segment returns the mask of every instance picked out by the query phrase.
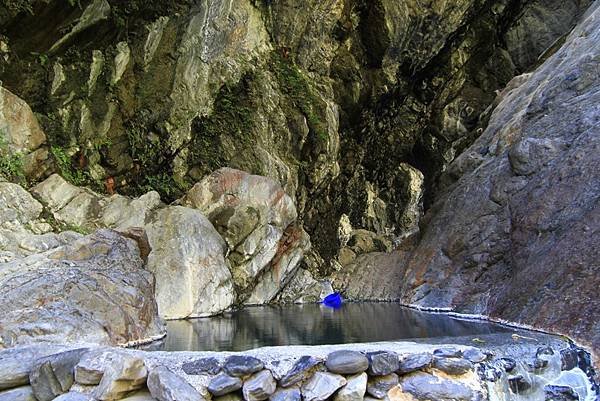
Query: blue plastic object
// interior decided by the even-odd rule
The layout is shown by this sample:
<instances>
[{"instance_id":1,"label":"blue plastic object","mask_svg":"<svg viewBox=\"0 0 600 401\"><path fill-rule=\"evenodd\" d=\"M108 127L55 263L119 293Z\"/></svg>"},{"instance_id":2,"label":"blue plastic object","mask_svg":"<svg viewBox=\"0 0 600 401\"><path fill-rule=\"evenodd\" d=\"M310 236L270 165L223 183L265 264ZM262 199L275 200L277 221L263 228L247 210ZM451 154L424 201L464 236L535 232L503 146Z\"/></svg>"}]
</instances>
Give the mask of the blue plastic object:
<instances>
[{"instance_id":1,"label":"blue plastic object","mask_svg":"<svg viewBox=\"0 0 600 401\"><path fill-rule=\"evenodd\" d=\"M323 300L322 303L326 306L336 309L340 308L342 306L343 300L341 296L338 292L336 292L326 296Z\"/></svg>"}]
</instances>

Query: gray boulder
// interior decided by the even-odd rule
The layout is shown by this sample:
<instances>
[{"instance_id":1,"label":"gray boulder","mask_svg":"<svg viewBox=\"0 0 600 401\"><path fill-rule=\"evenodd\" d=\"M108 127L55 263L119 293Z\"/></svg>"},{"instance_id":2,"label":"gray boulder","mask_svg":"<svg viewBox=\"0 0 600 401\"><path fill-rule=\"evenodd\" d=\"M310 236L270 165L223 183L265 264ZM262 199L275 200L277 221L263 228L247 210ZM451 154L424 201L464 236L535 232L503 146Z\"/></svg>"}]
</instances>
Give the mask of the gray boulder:
<instances>
[{"instance_id":1,"label":"gray boulder","mask_svg":"<svg viewBox=\"0 0 600 401\"><path fill-rule=\"evenodd\" d=\"M112 359L110 364L106 366L100 382L94 391L94 398L103 401L119 400L128 394L143 387L146 383L148 372L143 360L139 358L128 355L117 355Z\"/></svg>"},{"instance_id":2,"label":"gray boulder","mask_svg":"<svg viewBox=\"0 0 600 401\"><path fill-rule=\"evenodd\" d=\"M252 375L244 382L242 390L245 401L260 401L265 400L271 396L276 390L276 383L270 371L267 370L263 370Z\"/></svg>"},{"instance_id":3,"label":"gray boulder","mask_svg":"<svg viewBox=\"0 0 600 401\"><path fill-rule=\"evenodd\" d=\"M42 358L62 351L64 347L47 344L42 345L34 345L8 349L0 351L0 391L29 384L29 375L33 368L37 366L36 361L41 360Z\"/></svg>"},{"instance_id":4,"label":"gray boulder","mask_svg":"<svg viewBox=\"0 0 600 401\"><path fill-rule=\"evenodd\" d=\"M362 373L354 376L346 377L347 381L346 385L337 392L333 398L333 401L362 401L365 395L367 387L367 377L368 377L366 373Z\"/></svg>"},{"instance_id":5,"label":"gray boulder","mask_svg":"<svg viewBox=\"0 0 600 401\"><path fill-rule=\"evenodd\" d=\"M101 230L93 234L47 252L0 264L0 313L4 317L0 323L0 337L6 347L41 341L60 343L71 342L83 342L114 345L146 341L162 337L164 330L163 322L158 316L156 303L154 299L154 280L152 274L144 269L136 243L114 231Z\"/></svg>"},{"instance_id":6,"label":"gray boulder","mask_svg":"<svg viewBox=\"0 0 600 401\"><path fill-rule=\"evenodd\" d=\"M159 367L152 370L148 376L147 385L150 392L153 397L160 401L200 401L204 399L200 393L192 386L188 382L165 367Z\"/></svg>"},{"instance_id":7,"label":"gray boulder","mask_svg":"<svg viewBox=\"0 0 600 401\"><path fill-rule=\"evenodd\" d=\"M402 358L399 365L399 373L403 374L427 368L432 365L433 359L432 354L426 353L421 353L419 354L410 354Z\"/></svg>"},{"instance_id":8,"label":"gray boulder","mask_svg":"<svg viewBox=\"0 0 600 401\"><path fill-rule=\"evenodd\" d=\"M224 365L224 370L230 375L236 377L241 377L246 376L259 371L264 368L264 363L260 360L254 357L243 355L234 355L227 358Z\"/></svg>"},{"instance_id":9,"label":"gray boulder","mask_svg":"<svg viewBox=\"0 0 600 401\"><path fill-rule=\"evenodd\" d=\"M365 355L356 351L341 350L339 351L335 351L329 354L326 361L326 365L328 370L334 373L343 374L355 374L363 372L367 370L369 366L369 361Z\"/></svg>"},{"instance_id":10,"label":"gray boulder","mask_svg":"<svg viewBox=\"0 0 600 401\"><path fill-rule=\"evenodd\" d=\"M208 387L208 391L214 396L221 396L241 389L243 384L242 380L238 377L233 377L226 374L222 372L210 380Z\"/></svg>"},{"instance_id":11,"label":"gray boulder","mask_svg":"<svg viewBox=\"0 0 600 401\"><path fill-rule=\"evenodd\" d=\"M324 401L334 394L336 391L347 383L346 379L343 376L326 372L316 372L310 379L303 384L301 388L303 400L308 401Z\"/></svg>"},{"instance_id":12,"label":"gray boulder","mask_svg":"<svg viewBox=\"0 0 600 401\"><path fill-rule=\"evenodd\" d=\"M312 356L303 356L297 360L289 371L280 379L279 384L283 387L288 387L298 383L307 379L314 374L318 367L322 362L316 358Z\"/></svg>"},{"instance_id":13,"label":"gray boulder","mask_svg":"<svg viewBox=\"0 0 600 401\"><path fill-rule=\"evenodd\" d=\"M434 357L433 367L442 371L450 375L461 375L473 370L474 366L471 362L465 359L460 358L444 357Z\"/></svg>"},{"instance_id":14,"label":"gray boulder","mask_svg":"<svg viewBox=\"0 0 600 401\"><path fill-rule=\"evenodd\" d=\"M50 401L62 394L66 393L70 389L74 382L74 369L81 357L88 349L76 349L48 356L36 361L36 365L29 374L29 379L34 394L38 401Z\"/></svg>"},{"instance_id":15,"label":"gray boulder","mask_svg":"<svg viewBox=\"0 0 600 401\"><path fill-rule=\"evenodd\" d=\"M383 351L379 351L377 352L373 352L367 353L367 357L369 362L368 374L374 376L382 376L390 374L398 370L399 368L399 355L393 352Z\"/></svg>"}]
</instances>

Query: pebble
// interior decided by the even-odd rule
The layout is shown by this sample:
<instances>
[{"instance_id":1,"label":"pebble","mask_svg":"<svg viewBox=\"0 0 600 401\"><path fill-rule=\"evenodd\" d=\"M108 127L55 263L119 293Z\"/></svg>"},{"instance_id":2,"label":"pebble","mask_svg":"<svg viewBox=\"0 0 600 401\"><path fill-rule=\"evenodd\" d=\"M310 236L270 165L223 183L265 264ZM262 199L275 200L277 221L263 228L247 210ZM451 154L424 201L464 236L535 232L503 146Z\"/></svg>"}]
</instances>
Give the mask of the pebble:
<instances>
[{"instance_id":1,"label":"pebble","mask_svg":"<svg viewBox=\"0 0 600 401\"><path fill-rule=\"evenodd\" d=\"M219 396L227 394L238 390L242 388L243 383L241 379L237 377L233 377L226 374L222 372L213 378L210 382L208 386L208 390L211 394L215 396Z\"/></svg>"},{"instance_id":2,"label":"pebble","mask_svg":"<svg viewBox=\"0 0 600 401\"><path fill-rule=\"evenodd\" d=\"M399 358L397 354L393 352L381 351L377 352L373 352L367 353L367 358L369 362L368 374L374 376L382 376L390 374L398 370L399 368Z\"/></svg>"},{"instance_id":3,"label":"pebble","mask_svg":"<svg viewBox=\"0 0 600 401\"><path fill-rule=\"evenodd\" d=\"M433 360L433 356L429 353L422 353L418 354L411 354L405 357L400 361L399 366L398 373L404 374L427 368L431 366Z\"/></svg>"},{"instance_id":4,"label":"pebble","mask_svg":"<svg viewBox=\"0 0 600 401\"><path fill-rule=\"evenodd\" d=\"M250 356L240 355L235 355L227 358L224 366L224 370L231 376L238 377L243 377L262 370L265 367L262 361L256 358Z\"/></svg>"}]
</instances>

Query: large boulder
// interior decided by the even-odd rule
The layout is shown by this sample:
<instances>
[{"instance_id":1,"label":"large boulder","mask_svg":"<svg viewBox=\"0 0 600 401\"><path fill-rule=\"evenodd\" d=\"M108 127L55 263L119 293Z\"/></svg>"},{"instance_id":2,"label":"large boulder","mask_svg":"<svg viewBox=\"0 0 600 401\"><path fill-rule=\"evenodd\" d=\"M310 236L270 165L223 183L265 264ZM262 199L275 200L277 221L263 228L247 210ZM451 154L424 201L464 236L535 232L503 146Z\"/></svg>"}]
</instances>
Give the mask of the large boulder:
<instances>
[{"instance_id":1,"label":"large boulder","mask_svg":"<svg viewBox=\"0 0 600 401\"><path fill-rule=\"evenodd\" d=\"M229 168L221 168L208 176L194 186L179 202L183 205L197 209L206 215L223 237L229 249L228 259L231 263L233 280L239 296L251 303L263 303L272 299L294 271L308 242L303 230L296 228L285 232L297 217L296 208L291 197L287 195L281 186L272 179ZM260 277L271 284L262 283L255 292L251 293Z\"/></svg>"},{"instance_id":2,"label":"large boulder","mask_svg":"<svg viewBox=\"0 0 600 401\"><path fill-rule=\"evenodd\" d=\"M225 258L226 244L209 221L199 211L179 206L163 208L155 214L146 228L151 249L148 259L148 269L154 273L157 281L156 294L160 314L167 318L201 317L216 314L230 307L234 300L233 286L228 263Z\"/></svg>"},{"instance_id":3,"label":"large boulder","mask_svg":"<svg viewBox=\"0 0 600 401\"><path fill-rule=\"evenodd\" d=\"M399 282L404 302L427 307L446 307L461 312L481 314L566 334L600 349L600 300L598 296L600 248L598 243L600 224L600 132L600 7L594 5L556 53L531 74L515 78L501 94L487 128L474 144L453 162L443 180L446 186L427 215L423 236L408 264L406 277Z\"/></svg>"},{"instance_id":4,"label":"large boulder","mask_svg":"<svg viewBox=\"0 0 600 401\"><path fill-rule=\"evenodd\" d=\"M46 145L46 136L28 104L5 88L0 85L0 156L5 150L12 156L18 158L18 163L23 169L22 173L28 178L35 179L43 177L49 169L50 165L48 158L48 149Z\"/></svg>"},{"instance_id":5,"label":"large boulder","mask_svg":"<svg viewBox=\"0 0 600 401\"><path fill-rule=\"evenodd\" d=\"M103 344L132 344L162 337L164 333L164 325L159 317L154 294L154 279L152 274L144 269L139 250L135 242L114 231L100 230L94 234L48 251L0 264L0 313L3 317L0 323L0 339L2 348L36 342L85 342Z\"/></svg>"}]
</instances>

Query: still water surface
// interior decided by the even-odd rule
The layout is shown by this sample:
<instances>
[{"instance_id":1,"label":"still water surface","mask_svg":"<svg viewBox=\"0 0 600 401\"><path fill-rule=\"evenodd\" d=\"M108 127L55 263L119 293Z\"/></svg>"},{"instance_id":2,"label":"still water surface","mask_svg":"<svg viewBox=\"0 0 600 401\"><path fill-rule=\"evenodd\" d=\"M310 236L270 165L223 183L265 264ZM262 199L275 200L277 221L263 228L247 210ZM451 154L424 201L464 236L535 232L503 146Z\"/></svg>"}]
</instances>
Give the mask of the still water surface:
<instances>
[{"instance_id":1,"label":"still water surface","mask_svg":"<svg viewBox=\"0 0 600 401\"><path fill-rule=\"evenodd\" d=\"M159 348L170 351L239 351L265 346L298 345L313 345L370 342L446 337L474 336L512 331L503 326L487 322L461 320L443 314L422 312L391 303L349 303L336 310L319 305L297 305L250 307L220 316L182 321L171 321L167 323L168 336Z\"/></svg>"}]
</instances>

